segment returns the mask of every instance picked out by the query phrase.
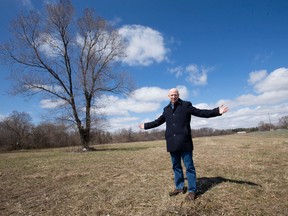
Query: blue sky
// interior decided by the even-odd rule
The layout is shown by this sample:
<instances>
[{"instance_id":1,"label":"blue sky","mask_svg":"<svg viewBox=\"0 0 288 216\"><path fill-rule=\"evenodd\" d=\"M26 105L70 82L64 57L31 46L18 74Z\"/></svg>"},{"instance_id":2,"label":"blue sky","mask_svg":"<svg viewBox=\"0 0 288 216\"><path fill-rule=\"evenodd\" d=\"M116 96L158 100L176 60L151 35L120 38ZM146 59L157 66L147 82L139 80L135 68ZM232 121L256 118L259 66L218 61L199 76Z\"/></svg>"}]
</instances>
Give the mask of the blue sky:
<instances>
[{"instance_id":1,"label":"blue sky","mask_svg":"<svg viewBox=\"0 0 288 216\"><path fill-rule=\"evenodd\" d=\"M107 105L105 111L108 118L109 126L105 129L113 131L123 128L130 128L137 129L137 125L142 122L153 120L161 114L164 106L169 103L168 92L170 88L177 87L180 92L180 98L191 101L193 105L199 108L213 108L222 104L230 108L229 112L221 117L210 119L192 118L191 124L193 128L209 127L222 129L223 128L252 127L257 126L260 121L276 123L280 117L288 115L288 1L284 0L181 0L104 0L71 0L77 11L80 15L84 8L94 8L97 14L110 21L124 38L129 38L129 45L127 51L127 58L121 60L123 67L134 77L136 88L132 95L125 97L117 95L101 98ZM48 100L44 100L39 97L31 99L23 98L23 96L10 96L6 93L11 87L12 82L6 79L9 75L9 68L0 64L0 118L6 117L14 110L29 113L35 122L40 122L45 114L54 109L55 104ZM9 21L14 18L18 10L42 10L45 2L53 2L53 0L0 0L1 27L0 44L10 38L7 29Z\"/></svg>"}]
</instances>

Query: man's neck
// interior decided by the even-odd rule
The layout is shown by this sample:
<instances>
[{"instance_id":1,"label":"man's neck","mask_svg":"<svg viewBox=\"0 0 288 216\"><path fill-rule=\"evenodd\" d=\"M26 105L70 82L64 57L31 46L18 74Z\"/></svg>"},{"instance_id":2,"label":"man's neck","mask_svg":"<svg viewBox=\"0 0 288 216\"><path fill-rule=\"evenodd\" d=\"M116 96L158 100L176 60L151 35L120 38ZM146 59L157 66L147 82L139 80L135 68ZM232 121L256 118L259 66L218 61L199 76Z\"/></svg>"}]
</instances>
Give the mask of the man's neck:
<instances>
[{"instance_id":1,"label":"man's neck","mask_svg":"<svg viewBox=\"0 0 288 216\"><path fill-rule=\"evenodd\" d=\"M178 100L173 103L172 100L170 103L174 105L178 102Z\"/></svg>"}]
</instances>

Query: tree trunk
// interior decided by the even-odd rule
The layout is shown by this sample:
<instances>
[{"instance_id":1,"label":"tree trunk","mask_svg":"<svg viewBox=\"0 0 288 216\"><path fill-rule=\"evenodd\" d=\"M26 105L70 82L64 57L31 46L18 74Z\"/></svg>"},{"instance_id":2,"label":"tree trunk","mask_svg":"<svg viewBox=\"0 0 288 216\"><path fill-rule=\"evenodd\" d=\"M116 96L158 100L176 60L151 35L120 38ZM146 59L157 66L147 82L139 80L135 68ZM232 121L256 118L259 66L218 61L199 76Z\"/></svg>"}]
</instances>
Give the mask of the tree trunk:
<instances>
[{"instance_id":1,"label":"tree trunk","mask_svg":"<svg viewBox=\"0 0 288 216\"><path fill-rule=\"evenodd\" d=\"M80 137L81 141L81 144L83 148L87 149L91 148L89 147L90 141L90 130L89 128L85 128L81 127L79 130Z\"/></svg>"},{"instance_id":2,"label":"tree trunk","mask_svg":"<svg viewBox=\"0 0 288 216\"><path fill-rule=\"evenodd\" d=\"M32 11L27 14L21 14L11 23L12 39L6 44L0 44L0 53L6 57L9 63L14 63L16 73L14 77L16 82L14 92L17 94L21 93L30 95L41 94L49 99L56 102L55 108L64 113L62 115L55 111L55 118L62 117L64 121L70 124L71 120L75 124L78 130L83 148L91 149L89 147L91 140L91 124L95 129L97 116L93 113L91 117L91 104L96 109L95 99L105 93L124 93L128 94L132 90L133 86L129 74L114 70L114 64L124 57L126 45L121 38L116 29L112 28L107 21L96 15L92 9L85 10L83 16L75 23L74 10L70 0L60 0L59 3L48 3L46 9L46 13L40 13L37 11ZM87 109L83 113L83 107ZM44 18L43 14L47 14Z\"/></svg>"}]
</instances>

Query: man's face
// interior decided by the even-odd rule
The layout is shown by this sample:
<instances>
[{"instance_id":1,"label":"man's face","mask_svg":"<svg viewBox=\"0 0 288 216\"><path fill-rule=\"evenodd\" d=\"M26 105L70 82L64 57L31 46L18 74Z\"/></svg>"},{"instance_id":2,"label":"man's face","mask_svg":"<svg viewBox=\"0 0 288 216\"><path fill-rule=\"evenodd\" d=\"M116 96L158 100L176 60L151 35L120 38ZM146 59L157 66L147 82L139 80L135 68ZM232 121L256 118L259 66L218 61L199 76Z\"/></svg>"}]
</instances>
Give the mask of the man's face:
<instances>
[{"instance_id":1,"label":"man's face","mask_svg":"<svg viewBox=\"0 0 288 216\"><path fill-rule=\"evenodd\" d=\"M169 95L168 95L170 99L171 103L174 103L172 104L176 103L179 97L179 94L177 90L175 89L173 89L169 91Z\"/></svg>"}]
</instances>

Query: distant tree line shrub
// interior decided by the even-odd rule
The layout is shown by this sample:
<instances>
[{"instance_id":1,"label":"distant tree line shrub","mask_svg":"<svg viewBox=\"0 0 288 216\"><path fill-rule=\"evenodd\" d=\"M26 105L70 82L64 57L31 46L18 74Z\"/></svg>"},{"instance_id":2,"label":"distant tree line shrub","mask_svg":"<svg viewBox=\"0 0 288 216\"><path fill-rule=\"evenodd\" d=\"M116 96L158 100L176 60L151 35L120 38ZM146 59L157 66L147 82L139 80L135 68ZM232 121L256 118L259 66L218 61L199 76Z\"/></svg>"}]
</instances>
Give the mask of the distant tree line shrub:
<instances>
[{"instance_id":1,"label":"distant tree line shrub","mask_svg":"<svg viewBox=\"0 0 288 216\"><path fill-rule=\"evenodd\" d=\"M0 150L38 149L45 148L65 147L70 146L81 146L81 140L80 142L78 131L70 128L61 123L51 122L44 122L34 125L31 117L28 113L13 111L9 116L1 120L0 121ZM116 143L135 142L144 141L165 140L165 131L156 129L148 131L140 131L136 132L132 128L128 129L123 129L112 133L94 128L91 132L92 141L91 145L95 145L111 143ZM229 129L216 129L210 128L192 129L192 136L195 137L211 136L226 135L244 131L247 133L257 131L267 131L281 128L282 129L288 129L288 116L280 117L278 124L274 125L270 123L260 122L259 123L258 127Z\"/></svg>"}]
</instances>

